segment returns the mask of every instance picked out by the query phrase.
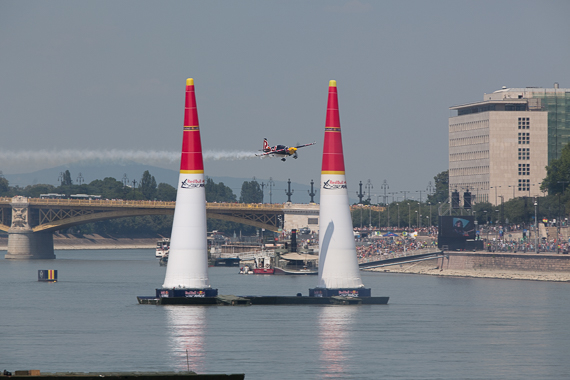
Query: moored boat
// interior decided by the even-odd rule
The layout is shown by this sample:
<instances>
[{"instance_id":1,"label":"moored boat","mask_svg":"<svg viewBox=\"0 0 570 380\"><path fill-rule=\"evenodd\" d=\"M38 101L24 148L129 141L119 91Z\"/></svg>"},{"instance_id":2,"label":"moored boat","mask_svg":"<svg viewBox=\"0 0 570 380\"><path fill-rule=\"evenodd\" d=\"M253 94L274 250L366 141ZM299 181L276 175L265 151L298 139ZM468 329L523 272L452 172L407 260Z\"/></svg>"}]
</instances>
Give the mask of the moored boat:
<instances>
[{"instance_id":1,"label":"moored boat","mask_svg":"<svg viewBox=\"0 0 570 380\"><path fill-rule=\"evenodd\" d=\"M157 244L155 256L156 258L160 259L168 255L170 247L170 239L168 238L162 238L164 239L158 241Z\"/></svg>"},{"instance_id":2,"label":"moored boat","mask_svg":"<svg viewBox=\"0 0 570 380\"><path fill-rule=\"evenodd\" d=\"M246 266L242 267L239 274L259 274L292 275L318 275L318 269L314 255L306 254L291 253L284 255L276 252L274 256L269 255L265 256L256 257L252 267Z\"/></svg>"},{"instance_id":3,"label":"moored boat","mask_svg":"<svg viewBox=\"0 0 570 380\"><path fill-rule=\"evenodd\" d=\"M254 268L253 271L254 274L275 274L275 268Z\"/></svg>"},{"instance_id":4,"label":"moored boat","mask_svg":"<svg viewBox=\"0 0 570 380\"><path fill-rule=\"evenodd\" d=\"M274 274L275 270L273 266L273 258L270 256L262 256L260 257L256 257L254 260L254 264L253 273L256 274Z\"/></svg>"},{"instance_id":5,"label":"moored boat","mask_svg":"<svg viewBox=\"0 0 570 380\"><path fill-rule=\"evenodd\" d=\"M240 268L240 274L274 274L275 270L273 264L274 257L267 255L265 256L255 257L253 260L253 265L251 266L247 265Z\"/></svg>"},{"instance_id":6,"label":"moored boat","mask_svg":"<svg viewBox=\"0 0 570 380\"><path fill-rule=\"evenodd\" d=\"M230 258L216 258L214 262L214 266L221 266L238 267L240 264L240 258L238 257L232 257Z\"/></svg>"}]
</instances>

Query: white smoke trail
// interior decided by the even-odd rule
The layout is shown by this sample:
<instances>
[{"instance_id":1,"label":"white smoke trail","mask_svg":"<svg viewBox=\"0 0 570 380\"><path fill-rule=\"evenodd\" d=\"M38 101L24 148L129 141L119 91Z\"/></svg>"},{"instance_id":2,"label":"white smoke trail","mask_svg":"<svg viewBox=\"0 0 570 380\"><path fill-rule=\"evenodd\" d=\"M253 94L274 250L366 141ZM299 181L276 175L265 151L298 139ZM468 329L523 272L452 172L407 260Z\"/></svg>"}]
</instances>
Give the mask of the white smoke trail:
<instances>
[{"instance_id":1,"label":"white smoke trail","mask_svg":"<svg viewBox=\"0 0 570 380\"><path fill-rule=\"evenodd\" d=\"M204 151L203 156L204 160L240 160L254 158L256 157L256 152L240 151Z\"/></svg>"},{"instance_id":2,"label":"white smoke trail","mask_svg":"<svg viewBox=\"0 0 570 380\"><path fill-rule=\"evenodd\" d=\"M58 165L85 160L98 160L108 162L133 161L144 163L173 163L180 160L180 152L144 150L120 150L116 149L110 150L91 150L65 149L61 150L9 151L0 151L0 166L5 166L13 164L25 164ZM240 160L254 158L256 153L244 151L204 151L203 156L204 160Z\"/></svg>"}]
</instances>

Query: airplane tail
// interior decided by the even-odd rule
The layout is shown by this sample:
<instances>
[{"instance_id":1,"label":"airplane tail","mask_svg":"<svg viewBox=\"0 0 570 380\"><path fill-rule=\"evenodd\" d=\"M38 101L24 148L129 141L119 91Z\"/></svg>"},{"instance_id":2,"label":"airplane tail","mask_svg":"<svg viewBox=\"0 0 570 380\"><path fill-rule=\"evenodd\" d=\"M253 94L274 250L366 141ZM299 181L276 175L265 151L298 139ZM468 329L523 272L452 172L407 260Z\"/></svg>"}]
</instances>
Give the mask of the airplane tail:
<instances>
[{"instance_id":1,"label":"airplane tail","mask_svg":"<svg viewBox=\"0 0 570 380\"><path fill-rule=\"evenodd\" d=\"M264 138L263 145L263 152L267 152L271 150L271 149L268 143L267 138Z\"/></svg>"}]
</instances>

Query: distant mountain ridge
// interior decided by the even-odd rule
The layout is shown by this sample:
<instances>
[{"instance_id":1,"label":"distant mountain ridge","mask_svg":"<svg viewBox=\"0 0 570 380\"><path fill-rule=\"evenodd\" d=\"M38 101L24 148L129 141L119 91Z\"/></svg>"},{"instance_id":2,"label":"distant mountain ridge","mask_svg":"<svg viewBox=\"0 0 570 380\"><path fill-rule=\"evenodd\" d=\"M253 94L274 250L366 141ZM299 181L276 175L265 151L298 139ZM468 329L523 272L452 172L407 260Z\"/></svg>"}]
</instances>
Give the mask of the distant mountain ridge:
<instances>
[{"instance_id":1,"label":"distant mountain ridge","mask_svg":"<svg viewBox=\"0 0 570 380\"><path fill-rule=\"evenodd\" d=\"M29 173L13 174L5 174L4 176L9 182L10 186L18 186L23 187L36 184L50 184L58 187L61 173L69 170L74 184L78 183L79 174L81 174L83 183L89 183L95 180L110 177L120 181L126 176L131 187L134 179L139 182L144 171L148 170L151 175L155 177L157 183L166 183L176 187L179 175L179 171L126 161L112 164L95 160L90 160L50 168ZM255 178L260 184L264 182L264 203L285 203L287 199L286 192L288 188L287 181L273 180L274 184L269 188L268 179ZM310 183L304 184L291 182L291 189L293 193L290 200L294 203L310 203L310 197L308 193L310 189ZM206 175L217 183L223 182L226 186L230 187L239 200L242 185L244 181L250 181L254 178L241 178L212 176ZM314 187L316 193L315 202L319 202L318 182L315 182Z\"/></svg>"}]
</instances>

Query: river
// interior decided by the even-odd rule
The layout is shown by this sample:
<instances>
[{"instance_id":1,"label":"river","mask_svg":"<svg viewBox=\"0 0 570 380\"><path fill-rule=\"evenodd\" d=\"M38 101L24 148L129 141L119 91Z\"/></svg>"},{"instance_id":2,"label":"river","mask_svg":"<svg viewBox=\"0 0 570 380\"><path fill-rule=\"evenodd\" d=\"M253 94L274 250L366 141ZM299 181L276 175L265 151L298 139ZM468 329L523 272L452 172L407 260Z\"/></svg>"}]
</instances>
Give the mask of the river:
<instances>
[{"instance_id":1,"label":"river","mask_svg":"<svg viewBox=\"0 0 570 380\"><path fill-rule=\"evenodd\" d=\"M341 306L304 306L198 307L137 305L136 295L153 295L164 279L165 267L160 267L152 249L134 250L90 250L56 251L57 260L16 261L0 259L0 370L39 369L44 372L91 371L184 371L188 369L200 373L246 373L246 379L321 379L325 378L376 379L559 379L570 377L570 283L464 278L445 278L407 274L362 272L363 283L372 289L372 296L390 296L389 305ZM247 295L308 295L308 289L317 285L317 276L285 276L239 275L237 268L209 268L210 283L222 294ZM41 269L57 269L59 280L56 284L37 282L37 271Z\"/></svg>"}]
</instances>

